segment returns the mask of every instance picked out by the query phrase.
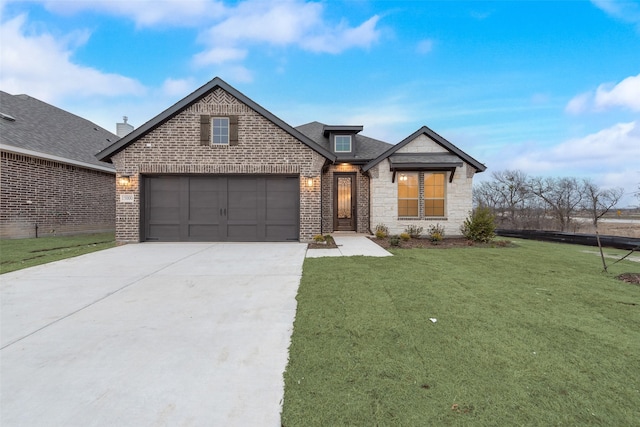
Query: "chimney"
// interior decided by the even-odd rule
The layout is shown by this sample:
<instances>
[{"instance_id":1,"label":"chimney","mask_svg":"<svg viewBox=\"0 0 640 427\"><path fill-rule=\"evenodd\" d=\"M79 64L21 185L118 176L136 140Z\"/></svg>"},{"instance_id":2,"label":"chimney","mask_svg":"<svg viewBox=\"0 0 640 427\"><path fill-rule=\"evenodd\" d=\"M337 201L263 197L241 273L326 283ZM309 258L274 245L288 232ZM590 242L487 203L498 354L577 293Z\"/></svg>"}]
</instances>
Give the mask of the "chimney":
<instances>
[{"instance_id":1,"label":"chimney","mask_svg":"<svg viewBox=\"0 0 640 427\"><path fill-rule=\"evenodd\" d=\"M127 123L128 118L127 116L123 116L123 123L116 123L116 132L117 136L121 138L125 136L134 130L133 126Z\"/></svg>"}]
</instances>

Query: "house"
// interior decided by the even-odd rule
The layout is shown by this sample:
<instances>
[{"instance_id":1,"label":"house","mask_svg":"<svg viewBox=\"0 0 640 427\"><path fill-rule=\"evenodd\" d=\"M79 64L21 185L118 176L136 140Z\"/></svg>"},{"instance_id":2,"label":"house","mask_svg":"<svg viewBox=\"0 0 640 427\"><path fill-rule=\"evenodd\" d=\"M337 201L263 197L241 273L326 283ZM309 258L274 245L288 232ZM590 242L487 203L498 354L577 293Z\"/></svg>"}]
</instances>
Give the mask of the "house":
<instances>
[{"instance_id":1,"label":"house","mask_svg":"<svg viewBox=\"0 0 640 427\"><path fill-rule=\"evenodd\" d=\"M471 190L473 175L486 169L483 165L425 126L395 146L360 134L364 127L355 125L330 125L314 122L297 127L292 127L219 78L215 78L172 106L97 154L98 159L112 162L117 172L116 239L120 242L158 241L310 241L314 235L340 231L367 233L377 224L383 223L393 232L400 232L409 224L421 226L440 223L449 235L459 234L459 227L471 209Z\"/></svg>"},{"instance_id":2,"label":"house","mask_svg":"<svg viewBox=\"0 0 640 427\"><path fill-rule=\"evenodd\" d=\"M115 170L113 165L97 160L94 153L117 141L117 136L89 121L27 95L12 95L0 90L0 238L14 238L37 237L55 234L70 234L90 232L112 231L115 227Z\"/></svg>"}]
</instances>

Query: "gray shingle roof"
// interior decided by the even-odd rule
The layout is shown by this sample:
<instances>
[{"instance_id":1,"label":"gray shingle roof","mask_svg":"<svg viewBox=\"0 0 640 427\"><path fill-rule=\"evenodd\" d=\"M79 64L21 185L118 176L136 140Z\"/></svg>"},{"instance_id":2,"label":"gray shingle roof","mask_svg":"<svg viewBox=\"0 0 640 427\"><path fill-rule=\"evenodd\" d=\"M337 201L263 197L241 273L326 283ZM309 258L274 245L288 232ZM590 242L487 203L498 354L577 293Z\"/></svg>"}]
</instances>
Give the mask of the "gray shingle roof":
<instances>
[{"instance_id":1,"label":"gray shingle roof","mask_svg":"<svg viewBox=\"0 0 640 427\"><path fill-rule=\"evenodd\" d=\"M475 168L478 172L482 172L486 170L486 166L475 159L435 132L426 126L422 126L422 127L397 144L391 147L363 167L363 171L367 171L385 159L397 152L401 148L413 141L414 139L423 134L465 162L466 162Z\"/></svg>"},{"instance_id":2,"label":"gray shingle roof","mask_svg":"<svg viewBox=\"0 0 640 427\"><path fill-rule=\"evenodd\" d=\"M375 158L393 146L388 143L358 134L355 134L355 148L356 150L354 154L347 154L349 160L357 160L368 161ZM331 151L329 137L325 136L324 129L328 125L315 121L296 127L297 130L304 134L313 141L327 150ZM338 154L337 162L340 161L345 155Z\"/></svg>"},{"instance_id":3,"label":"gray shingle roof","mask_svg":"<svg viewBox=\"0 0 640 427\"><path fill-rule=\"evenodd\" d=\"M116 135L87 120L27 95L12 95L0 90L0 113L11 116L8 120L4 117L0 118L0 143L4 145L80 162L114 170L113 166L109 164L96 159L95 154L119 139Z\"/></svg>"},{"instance_id":4,"label":"gray shingle roof","mask_svg":"<svg viewBox=\"0 0 640 427\"><path fill-rule=\"evenodd\" d=\"M97 154L97 158L110 161L111 157L156 128L160 126L171 118L179 113L186 108L217 88L221 88L228 93L303 143L327 158L332 161L337 157L328 150L318 146L305 135L298 130L292 127L218 77L215 78L199 88L164 111L148 121L130 133Z\"/></svg>"},{"instance_id":5,"label":"gray shingle roof","mask_svg":"<svg viewBox=\"0 0 640 427\"><path fill-rule=\"evenodd\" d=\"M396 153L388 157L392 167L418 167L422 166L427 167L458 167L463 165L462 160L457 155L449 153Z\"/></svg>"}]
</instances>

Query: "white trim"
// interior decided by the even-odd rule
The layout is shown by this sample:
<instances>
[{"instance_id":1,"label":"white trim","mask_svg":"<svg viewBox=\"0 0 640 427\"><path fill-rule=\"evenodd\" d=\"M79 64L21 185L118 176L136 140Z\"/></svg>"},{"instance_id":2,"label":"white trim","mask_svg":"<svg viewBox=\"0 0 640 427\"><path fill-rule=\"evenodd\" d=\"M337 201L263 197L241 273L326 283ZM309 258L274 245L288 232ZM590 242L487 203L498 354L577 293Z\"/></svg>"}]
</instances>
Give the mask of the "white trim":
<instances>
[{"instance_id":1,"label":"white trim","mask_svg":"<svg viewBox=\"0 0 640 427\"><path fill-rule=\"evenodd\" d=\"M33 157L57 162L81 167L116 174L115 168L111 168L92 164L84 162L61 157L49 154L12 146L0 143L0 150Z\"/></svg>"},{"instance_id":2,"label":"white trim","mask_svg":"<svg viewBox=\"0 0 640 427\"><path fill-rule=\"evenodd\" d=\"M231 126L229 116L211 116L210 121L210 127L211 141L210 141L213 146L230 146L230 130ZM215 133L214 135L215 126L214 122L216 119L221 120L226 120L226 128L227 132L226 137L226 142L214 142ZM222 125L220 128L224 128Z\"/></svg>"}]
</instances>

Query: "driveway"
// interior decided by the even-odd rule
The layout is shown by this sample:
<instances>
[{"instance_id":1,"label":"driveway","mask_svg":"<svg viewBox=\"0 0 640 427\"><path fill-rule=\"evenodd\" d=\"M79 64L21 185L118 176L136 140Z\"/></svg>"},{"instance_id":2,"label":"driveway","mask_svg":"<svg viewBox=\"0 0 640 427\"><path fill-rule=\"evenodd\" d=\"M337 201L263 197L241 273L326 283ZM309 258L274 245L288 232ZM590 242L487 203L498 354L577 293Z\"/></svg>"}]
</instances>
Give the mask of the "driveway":
<instances>
[{"instance_id":1,"label":"driveway","mask_svg":"<svg viewBox=\"0 0 640 427\"><path fill-rule=\"evenodd\" d=\"M248 425L279 426L284 372L296 308L296 295L307 245L298 243L191 243L187 244L146 244L128 245L0 276L1 303L0 368L0 425L21 425L76 426L244 426Z\"/></svg>"}]
</instances>

